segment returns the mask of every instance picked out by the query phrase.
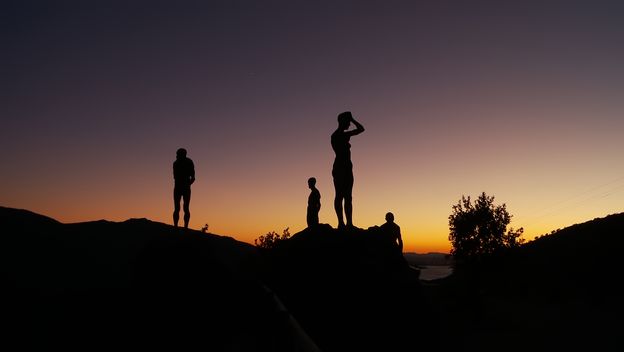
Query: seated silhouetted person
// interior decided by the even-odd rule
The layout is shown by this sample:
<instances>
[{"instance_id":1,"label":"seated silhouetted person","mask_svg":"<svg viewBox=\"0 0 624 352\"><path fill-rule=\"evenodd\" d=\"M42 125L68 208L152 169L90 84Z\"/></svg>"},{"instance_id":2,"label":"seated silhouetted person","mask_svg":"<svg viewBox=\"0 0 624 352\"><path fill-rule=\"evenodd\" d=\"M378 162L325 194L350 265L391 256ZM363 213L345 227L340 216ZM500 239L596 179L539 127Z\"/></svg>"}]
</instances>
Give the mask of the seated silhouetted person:
<instances>
[{"instance_id":1,"label":"seated silhouetted person","mask_svg":"<svg viewBox=\"0 0 624 352\"><path fill-rule=\"evenodd\" d=\"M193 161L187 157L187 151L183 148L179 148L176 153L176 159L173 164L174 186L174 209L173 218L174 226L178 227L180 207L180 201L183 200L184 220L184 227L188 229L188 225L190 218L190 213L191 185L195 180L195 173Z\"/></svg>"},{"instance_id":2,"label":"seated silhouetted person","mask_svg":"<svg viewBox=\"0 0 624 352\"><path fill-rule=\"evenodd\" d=\"M380 226L381 231L386 240L386 243L393 248L395 248L399 253L403 253L403 243L401 235L400 227L394 222L394 217L393 213L389 212L385 215L386 223Z\"/></svg>"},{"instance_id":3,"label":"seated silhouetted person","mask_svg":"<svg viewBox=\"0 0 624 352\"><path fill-rule=\"evenodd\" d=\"M407 263L403 255L403 244L400 227L394 222L394 216L390 211L385 215L386 223L382 224L379 228L382 239L382 245L386 248L382 249L386 254L385 256L387 265L392 268L406 268Z\"/></svg>"},{"instance_id":4,"label":"seated silhouetted person","mask_svg":"<svg viewBox=\"0 0 624 352\"><path fill-rule=\"evenodd\" d=\"M312 177L308 179L308 186L311 191L308 198L307 215L307 224L309 228L316 227L319 223L319 213L321 206L321 201L320 203L321 196L319 191L316 187L316 178Z\"/></svg>"}]
</instances>

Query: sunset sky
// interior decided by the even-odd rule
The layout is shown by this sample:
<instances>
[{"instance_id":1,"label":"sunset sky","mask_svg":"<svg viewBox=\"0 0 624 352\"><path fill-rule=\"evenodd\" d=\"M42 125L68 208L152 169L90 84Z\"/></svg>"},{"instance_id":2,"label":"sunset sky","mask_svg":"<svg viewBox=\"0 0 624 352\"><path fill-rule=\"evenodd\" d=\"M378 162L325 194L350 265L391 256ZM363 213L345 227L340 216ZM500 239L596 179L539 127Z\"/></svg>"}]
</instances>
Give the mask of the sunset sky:
<instances>
[{"instance_id":1,"label":"sunset sky","mask_svg":"<svg viewBox=\"0 0 624 352\"><path fill-rule=\"evenodd\" d=\"M354 169L354 224L363 228L384 223L384 214L391 210L402 230L407 252L449 251L448 218L452 206L464 195L478 196L482 192L495 196L497 204L506 203L515 227L524 227L526 240L565 226L624 211L624 1L306 1L3 1L0 7L0 116L3 122L0 131L0 205L31 210L65 222L146 218L171 224L173 179L172 169L176 148L185 147L196 166L197 180L192 189L191 227L197 229L208 223L210 232L252 243L260 235L289 227L292 234L305 228L308 177L315 176L322 197L321 222L337 226L333 203L331 134L337 127L336 115L348 109L367 130L351 140Z\"/></svg>"}]
</instances>

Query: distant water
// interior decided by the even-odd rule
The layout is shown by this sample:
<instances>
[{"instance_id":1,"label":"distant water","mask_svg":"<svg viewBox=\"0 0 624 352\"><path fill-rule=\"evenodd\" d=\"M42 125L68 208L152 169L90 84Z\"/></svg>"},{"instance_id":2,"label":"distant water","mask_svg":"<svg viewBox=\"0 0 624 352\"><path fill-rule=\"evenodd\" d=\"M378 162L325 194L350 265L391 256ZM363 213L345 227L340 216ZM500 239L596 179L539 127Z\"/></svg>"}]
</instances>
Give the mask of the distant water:
<instances>
[{"instance_id":1,"label":"distant water","mask_svg":"<svg viewBox=\"0 0 624 352\"><path fill-rule=\"evenodd\" d=\"M452 273L452 266L439 265L441 266L428 266L420 268L420 280L430 280L442 278L447 276Z\"/></svg>"}]
</instances>

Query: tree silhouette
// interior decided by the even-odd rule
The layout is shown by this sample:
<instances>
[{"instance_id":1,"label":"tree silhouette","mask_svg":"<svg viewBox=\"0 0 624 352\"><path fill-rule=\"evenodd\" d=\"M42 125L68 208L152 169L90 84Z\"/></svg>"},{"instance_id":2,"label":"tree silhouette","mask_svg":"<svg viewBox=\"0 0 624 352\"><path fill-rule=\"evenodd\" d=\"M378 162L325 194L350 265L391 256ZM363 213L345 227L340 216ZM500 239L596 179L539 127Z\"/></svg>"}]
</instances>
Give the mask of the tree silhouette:
<instances>
[{"instance_id":1,"label":"tree silhouette","mask_svg":"<svg viewBox=\"0 0 624 352\"><path fill-rule=\"evenodd\" d=\"M494 196L488 196L484 191L473 203L470 197L462 196L456 205L452 206L452 213L449 217L449 226L450 230L449 239L452 245L451 253L457 262L464 263L476 261L488 255L494 254L504 249L516 247L525 241L520 237L523 232L523 227L516 230L512 228L507 229L512 217L507 210L505 204L499 205L494 205Z\"/></svg>"}]
</instances>

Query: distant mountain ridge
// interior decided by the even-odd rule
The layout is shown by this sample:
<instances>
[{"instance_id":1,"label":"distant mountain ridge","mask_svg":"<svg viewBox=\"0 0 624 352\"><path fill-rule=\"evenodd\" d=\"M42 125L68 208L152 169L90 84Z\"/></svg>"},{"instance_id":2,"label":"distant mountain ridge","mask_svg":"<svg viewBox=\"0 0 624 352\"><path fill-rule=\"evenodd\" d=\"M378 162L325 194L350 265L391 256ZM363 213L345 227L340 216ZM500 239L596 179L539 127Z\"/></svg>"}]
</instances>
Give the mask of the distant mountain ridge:
<instances>
[{"instance_id":1,"label":"distant mountain ridge","mask_svg":"<svg viewBox=\"0 0 624 352\"><path fill-rule=\"evenodd\" d=\"M414 266L445 266L452 265L452 256L447 253L432 252L426 253L421 253L407 252L403 255L409 263Z\"/></svg>"}]
</instances>

